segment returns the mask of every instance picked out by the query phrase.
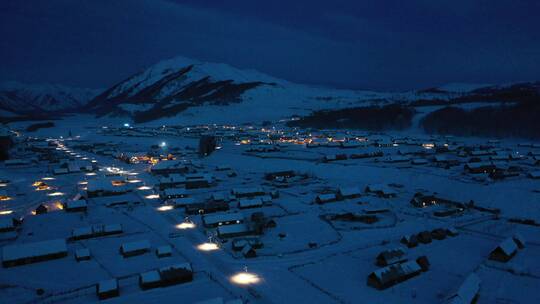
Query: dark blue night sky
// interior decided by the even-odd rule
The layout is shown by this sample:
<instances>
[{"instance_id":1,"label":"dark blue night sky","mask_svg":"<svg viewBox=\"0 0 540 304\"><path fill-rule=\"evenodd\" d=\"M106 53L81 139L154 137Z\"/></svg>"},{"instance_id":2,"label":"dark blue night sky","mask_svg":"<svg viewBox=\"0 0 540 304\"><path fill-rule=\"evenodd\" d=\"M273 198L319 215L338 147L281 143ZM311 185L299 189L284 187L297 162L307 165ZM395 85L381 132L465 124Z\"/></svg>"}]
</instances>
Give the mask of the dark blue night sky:
<instances>
[{"instance_id":1,"label":"dark blue night sky","mask_svg":"<svg viewBox=\"0 0 540 304\"><path fill-rule=\"evenodd\" d=\"M87 87L106 87L159 60L180 55L207 61L222 62L244 68L253 68L269 74L296 82L341 87L386 90L401 90L426 87L451 82L498 83L540 79L540 1L507 0L457 1L410 0L346 1L264 1L243 0L237 1L93 0L85 1L63 0L26 1L16 0L1 0L0 5L0 81L46 82Z\"/></svg>"}]
</instances>

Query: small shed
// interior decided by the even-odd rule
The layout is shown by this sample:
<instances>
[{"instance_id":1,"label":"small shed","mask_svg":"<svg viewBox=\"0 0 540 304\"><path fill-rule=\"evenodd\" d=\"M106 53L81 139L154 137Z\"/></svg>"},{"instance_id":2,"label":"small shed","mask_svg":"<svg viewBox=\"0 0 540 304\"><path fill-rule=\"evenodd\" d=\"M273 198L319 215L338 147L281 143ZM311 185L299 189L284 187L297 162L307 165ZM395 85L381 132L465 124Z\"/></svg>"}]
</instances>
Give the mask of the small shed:
<instances>
[{"instance_id":1,"label":"small shed","mask_svg":"<svg viewBox=\"0 0 540 304\"><path fill-rule=\"evenodd\" d=\"M111 279L109 280L105 280L98 283L96 287L96 292L98 296L99 299L102 300L111 298L119 296L119 287L118 280L116 279Z\"/></svg>"},{"instance_id":2,"label":"small shed","mask_svg":"<svg viewBox=\"0 0 540 304\"><path fill-rule=\"evenodd\" d=\"M160 273L156 270L152 270L150 271L144 272L140 274L139 275L139 285L142 290L145 290L153 288L160 287L161 285L161 280Z\"/></svg>"},{"instance_id":3,"label":"small shed","mask_svg":"<svg viewBox=\"0 0 540 304\"><path fill-rule=\"evenodd\" d=\"M88 248L83 248L81 249L77 249L75 252L75 258L77 262L83 261L86 260L90 260L91 256L90 251Z\"/></svg>"},{"instance_id":4,"label":"small shed","mask_svg":"<svg viewBox=\"0 0 540 304\"><path fill-rule=\"evenodd\" d=\"M158 258L169 257L172 255L172 250L171 246L167 245L163 245L165 246L161 246L157 247L156 252L156 254Z\"/></svg>"},{"instance_id":5,"label":"small shed","mask_svg":"<svg viewBox=\"0 0 540 304\"><path fill-rule=\"evenodd\" d=\"M257 256L256 250L250 245L248 243L246 246L245 245L241 251L242 255L246 258L253 258Z\"/></svg>"},{"instance_id":6,"label":"small shed","mask_svg":"<svg viewBox=\"0 0 540 304\"><path fill-rule=\"evenodd\" d=\"M140 240L142 241L131 242L123 244L120 247L120 252L124 258L140 255L150 251L151 246L149 241L147 240Z\"/></svg>"},{"instance_id":7,"label":"small shed","mask_svg":"<svg viewBox=\"0 0 540 304\"><path fill-rule=\"evenodd\" d=\"M378 254L376 258L376 265L379 266L386 266L406 261L405 251L403 249L399 248L396 248L392 249L386 250Z\"/></svg>"},{"instance_id":8,"label":"small shed","mask_svg":"<svg viewBox=\"0 0 540 304\"><path fill-rule=\"evenodd\" d=\"M515 241L511 238L508 238L502 242L490 253L489 258L491 260L492 260L505 263L507 262L517 253L518 247Z\"/></svg>"}]
</instances>

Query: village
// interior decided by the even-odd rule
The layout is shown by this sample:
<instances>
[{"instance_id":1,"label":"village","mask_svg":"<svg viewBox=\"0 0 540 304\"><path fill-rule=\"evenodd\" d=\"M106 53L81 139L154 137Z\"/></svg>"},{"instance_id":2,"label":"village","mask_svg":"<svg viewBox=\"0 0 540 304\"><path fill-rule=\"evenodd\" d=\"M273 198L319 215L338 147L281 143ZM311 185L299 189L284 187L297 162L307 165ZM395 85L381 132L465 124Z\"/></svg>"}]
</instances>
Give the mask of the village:
<instances>
[{"instance_id":1,"label":"village","mask_svg":"<svg viewBox=\"0 0 540 304\"><path fill-rule=\"evenodd\" d=\"M294 129L282 122L252 125L133 126L129 123L87 127L83 130L68 130L57 127L64 136L48 135L46 128L35 134L25 134L24 129L1 130L2 143L9 152L0 164L0 242L2 266L0 273L0 303L79 303L101 301L108 303L144 302L233 303L511 303L540 299L536 289L540 282L540 180L540 143L490 139L343 130Z\"/></svg>"}]
</instances>

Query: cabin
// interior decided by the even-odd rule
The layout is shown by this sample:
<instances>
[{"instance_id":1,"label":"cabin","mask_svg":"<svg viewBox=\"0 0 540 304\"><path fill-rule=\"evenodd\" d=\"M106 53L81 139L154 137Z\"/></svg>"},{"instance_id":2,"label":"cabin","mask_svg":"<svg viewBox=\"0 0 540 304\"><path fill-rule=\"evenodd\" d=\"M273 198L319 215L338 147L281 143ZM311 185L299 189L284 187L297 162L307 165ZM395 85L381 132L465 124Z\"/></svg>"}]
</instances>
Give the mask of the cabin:
<instances>
[{"instance_id":1,"label":"cabin","mask_svg":"<svg viewBox=\"0 0 540 304\"><path fill-rule=\"evenodd\" d=\"M367 285L375 288L381 290L388 288L418 275L422 272L428 270L429 266L421 260L427 261L427 258L420 259L420 258L415 261L408 261L400 263L390 265L379 269L369 274L367 278Z\"/></svg>"},{"instance_id":2,"label":"cabin","mask_svg":"<svg viewBox=\"0 0 540 304\"><path fill-rule=\"evenodd\" d=\"M170 204L174 206L174 208L182 208L187 206L190 205L196 204L196 202L194 198L190 197L185 197L183 198L178 198L172 199L168 201L169 203Z\"/></svg>"},{"instance_id":3,"label":"cabin","mask_svg":"<svg viewBox=\"0 0 540 304\"><path fill-rule=\"evenodd\" d=\"M208 202L204 203L196 203L188 205L185 206L185 210L186 214L192 215L197 214L205 214L218 212L225 211L229 210L229 204L226 202Z\"/></svg>"},{"instance_id":4,"label":"cabin","mask_svg":"<svg viewBox=\"0 0 540 304\"><path fill-rule=\"evenodd\" d=\"M269 181L272 181L278 179L286 179L291 178L296 176L296 175L295 171L291 170L286 170L282 171L279 171L266 173L265 175L265 179Z\"/></svg>"},{"instance_id":5,"label":"cabin","mask_svg":"<svg viewBox=\"0 0 540 304\"><path fill-rule=\"evenodd\" d=\"M342 200L343 199L351 199L360 197L362 195L362 191L360 187L340 187L337 192L337 197Z\"/></svg>"},{"instance_id":6,"label":"cabin","mask_svg":"<svg viewBox=\"0 0 540 304\"><path fill-rule=\"evenodd\" d=\"M218 225L217 232L218 237L224 239L228 238L239 237L254 234L254 232L248 225L244 223L239 223L241 224L235 224L219 226Z\"/></svg>"},{"instance_id":7,"label":"cabin","mask_svg":"<svg viewBox=\"0 0 540 304\"><path fill-rule=\"evenodd\" d=\"M157 175L182 174L189 172L189 168L184 160L168 160L166 161L162 161L154 165L151 169L151 173Z\"/></svg>"},{"instance_id":8,"label":"cabin","mask_svg":"<svg viewBox=\"0 0 540 304\"><path fill-rule=\"evenodd\" d=\"M400 240L400 242L410 248L416 247L418 244L418 240L416 236L417 235L411 234L413 235L409 235L403 236Z\"/></svg>"},{"instance_id":9,"label":"cabin","mask_svg":"<svg viewBox=\"0 0 540 304\"><path fill-rule=\"evenodd\" d=\"M238 208L242 209L255 208L259 208L263 206L264 204L263 200L261 197L258 197L254 198L250 198L240 199L238 202Z\"/></svg>"},{"instance_id":10,"label":"cabin","mask_svg":"<svg viewBox=\"0 0 540 304\"><path fill-rule=\"evenodd\" d=\"M156 248L156 256L159 258L169 257L172 256L172 247L168 245L163 245L165 246L160 246Z\"/></svg>"},{"instance_id":11,"label":"cabin","mask_svg":"<svg viewBox=\"0 0 540 304\"><path fill-rule=\"evenodd\" d=\"M119 224L110 224L106 225L96 225L84 227L76 228L72 230L71 240L78 240L111 235L119 234L123 232L122 226Z\"/></svg>"},{"instance_id":12,"label":"cabin","mask_svg":"<svg viewBox=\"0 0 540 304\"><path fill-rule=\"evenodd\" d=\"M142 290L146 290L159 287L161 286L161 278L158 270L152 270L150 271L144 272L140 274L139 275L139 285Z\"/></svg>"},{"instance_id":13,"label":"cabin","mask_svg":"<svg viewBox=\"0 0 540 304\"><path fill-rule=\"evenodd\" d=\"M445 303L450 304L469 304L476 303L476 299L477 299L481 281L479 277L474 273L470 273L464 281L457 290L453 293L447 298Z\"/></svg>"},{"instance_id":14,"label":"cabin","mask_svg":"<svg viewBox=\"0 0 540 304\"><path fill-rule=\"evenodd\" d=\"M211 187L212 184L214 180L213 175L209 174L196 175L192 174L193 175L186 175L186 180L184 184L186 189L194 189L207 188Z\"/></svg>"},{"instance_id":15,"label":"cabin","mask_svg":"<svg viewBox=\"0 0 540 304\"><path fill-rule=\"evenodd\" d=\"M67 212L83 212L87 211L87 204L86 200L74 200L72 201L68 201L63 204L64 210Z\"/></svg>"},{"instance_id":16,"label":"cabin","mask_svg":"<svg viewBox=\"0 0 540 304\"><path fill-rule=\"evenodd\" d=\"M437 228L431 231L432 238L438 240L442 240L446 238L447 234L447 230L442 228Z\"/></svg>"},{"instance_id":17,"label":"cabin","mask_svg":"<svg viewBox=\"0 0 540 304\"><path fill-rule=\"evenodd\" d=\"M431 243L432 241L432 236L430 231L422 231L416 235L418 242L425 244Z\"/></svg>"},{"instance_id":18,"label":"cabin","mask_svg":"<svg viewBox=\"0 0 540 304\"><path fill-rule=\"evenodd\" d=\"M184 198L188 196L185 188L167 188L161 193L160 197L165 200L168 199Z\"/></svg>"},{"instance_id":19,"label":"cabin","mask_svg":"<svg viewBox=\"0 0 540 304\"><path fill-rule=\"evenodd\" d=\"M48 212L48 208L45 205L41 204L34 210L34 213L37 215L46 214Z\"/></svg>"},{"instance_id":20,"label":"cabin","mask_svg":"<svg viewBox=\"0 0 540 304\"><path fill-rule=\"evenodd\" d=\"M266 193L262 187L254 187L250 188L233 188L230 192L238 198L248 198L258 196L265 195Z\"/></svg>"},{"instance_id":21,"label":"cabin","mask_svg":"<svg viewBox=\"0 0 540 304\"><path fill-rule=\"evenodd\" d=\"M8 216L4 216L0 217L0 233L15 231L16 227L16 224L15 219Z\"/></svg>"},{"instance_id":22,"label":"cabin","mask_svg":"<svg viewBox=\"0 0 540 304\"><path fill-rule=\"evenodd\" d=\"M127 185L125 180L123 178L115 177L109 177L107 178L102 178L90 180L88 181L86 193L88 198L119 195L127 193L130 190Z\"/></svg>"},{"instance_id":23,"label":"cabin","mask_svg":"<svg viewBox=\"0 0 540 304\"><path fill-rule=\"evenodd\" d=\"M77 262L85 261L86 260L90 260L91 256L90 251L88 248L83 248L81 249L77 249L75 252L75 258Z\"/></svg>"},{"instance_id":24,"label":"cabin","mask_svg":"<svg viewBox=\"0 0 540 304\"><path fill-rule=\"evenodd\" d=\"M512 259L515 254L517 253L518 249L518 247L516 243L513 238L507 238L496 247L489 255L489 259L492 260L505 263Z\"/></svg>"},{"instance_id":25,"label":"cabin","mask_svg":"<svg viewBox=\"0 0 540 304\"><path fill-rule=\"evenodd\" d=\"M137 241L133 242L125 243L121 245L119 250L121 255L125 258L131 257L144 254L150 251L151 246L149 241L147 240L140 240L142 241Z\"/></svg>"},{"instance_id":26,"label":"cabin","mask_svg":"<svg viewBox=\"0 0 540 304\"><path fill-rule=\"evenodd\" d=\"M465 164L464 169L468 172L472 174L490 173L494 172L497 168L493 163L487 162L472 162Z\"/></svg>"},{"instance_id":27,"label":"cabin","mask_svg":"<svg viewBox=\"0 0 540 304\"><path fill-rule=\"evenodd\" d=\"M118 280L116 279L109 279L111 280L106 280L99 282L96 286L96 293L99 299L103 300L119 296L119 287Z\"/></svg>"},{"instance_id":28,"label":"cabin","mask_svg":"<svg viewBox=\"0 0 540 304\"><path fill-rule=\"evenodd\" d=\"M380 197L386 198L390 198L398 196L397 195L396 191L391 188L387 185L383 184L372 184L374 185L369 185L365 188L365 192L374 194Z\"/></svg>"},{"instance_id":29,"label":"cabin","mask_svg":"<svg viewBox=\"0 0 540 304\"><path fill-rule=\"evenodd\" d=\"M336 194L332 193L329 193L325 194L321 194L317 195L315 199L315 203L319 204L323 204L327 203L334 202L338 201Z\"/></svg>"},{"instance_id":30,"label":"cabin","mask_svg":"<svg viewBox=\"0 0 540 304\"><path fill-rule=\"evenodd\" d=\"M65 239L57 239L53 240L43 241L3 246L2 250L2 264L5 268L55 259L62 258L67 256L67 247Z\"/></svg>"},{"instance_id":31,"label":"cabin","mask_svg":"<svg viewBox=\"0 0 540 304\"><path fill-rule=\"evenodd\" d=\"M222 213L218 214L205 215L202 217L203 225L209 228L214 228L219 226L228 225L239 224L244 222L244 215L241 213Z\"/></svg>"},{"instance_id":32,"label":"cabin","mask_svg":"<svg viewBox=\"0 0 540 304\"><path fill-rule=\"evenodd\" d=\"M374 263L378 266L387 266L389 265L403 262L407 260L404 249L399 248L394 248L396 249L392 249L386 250L378 254L376 258L376 263Z\"/></svg>"},{"instance_id":33,"label":"cabin","mask_svg":"<svg viewBox=\"0 0 540 304\"><path fill-rule=\"evenodd\" d=\"M540 171L533 171L528 173L528 177L532 179L540 179Z\"/></svg>"},{"instance_id":34,"label":"cabin","mask_svg":"<svg viewBox=\"0 0 540 304\"><path fill-rule=\"evenodd\" d=\"M233 251L240 251L247 245L248 245L255 249L259 249L263 247L263 244L260 238L254 237L250 238L238 238L233 240L232 243L231 248L232 246Z\"/></svg>"},{"instance_id":35,"label":"cabin","mask_svg":"<svg viewBox=\"0 0 540 304\"><path fill-rule=\"evenodd\" d=\"M245 259L246 258L253 258L257 256L256 250L250 245L248 244L242 248L241 252Z\"/></svg>"}]
</instances>

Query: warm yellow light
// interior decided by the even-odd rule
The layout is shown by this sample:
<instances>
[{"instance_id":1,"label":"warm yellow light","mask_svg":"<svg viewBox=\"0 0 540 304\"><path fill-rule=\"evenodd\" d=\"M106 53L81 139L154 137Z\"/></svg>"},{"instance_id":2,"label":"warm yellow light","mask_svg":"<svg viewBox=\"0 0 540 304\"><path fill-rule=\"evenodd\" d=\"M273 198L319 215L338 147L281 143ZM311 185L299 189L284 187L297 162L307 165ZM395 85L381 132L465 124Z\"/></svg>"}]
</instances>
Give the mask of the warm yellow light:
<instances>
[{"instance_id":1,"label":"warm yellow light","mask_svg":"<svg viewBox=\"0 0 540 304\"><path fill-rule=\"evenodd\" d=\"M62 196L65 194L61 192L54 192L52 193L46 194L49 196L54 196L52 197L57 196Z\"/></svg>"},{"instance_id":2,"label":"warm yellow light","mask_svg":"<svg viewBox=\"0 0 540 304\"><path fill-rule=\"evenodd\" d=\"M64 208L64 207L61 202L56 202L54 205L55 208L59 210L63 210Z\"/></svg>"},{"instance_id":3,"label":"warm yellow light","mask_svg":"<svg viewBox=\"0 0 540 304\"><path fill-rule=\"evenodd\" d=\"M0 201L6 201L11 200L11 197L7 196L0 196Z\"/></svg>"},{"instance_id":4,"label":"warm yellow light","mask_svg":"<svg viewBox=\"0 0 540 304\"><path fill-rule=\"evenodd\" d=\"M151 194L144 197L147 199L158 199L159 197L159 195L157 194Z\"/></svg>"},{"instance_id":5,"label":"warm yellow light","mask_svg":"<svg viewBox=\"0 0 540 304\"><path fill-rule=\"evenodd\" d=\"M165 206L161 206L157 208L157 210L162 212L167 211L169 211L173 209L173 206L167 205L163 205Z\"/></svg>"},{"instance_id":6,"label":"warm yellow light","mask_svg":"<svg viewBox=\"0 0 540 304\"><path fill-rule=\"evenodd\" d=\"M194 223L190 222L182 222L184 223L177 224L176 227L178 229L192 229L196 227L196 225Z\"/></svg>"},{"instance_id":7,"label":"warm yellow light","mask_svg":"<svg viewBox=\"0 0 540 304\"><path fill-rule=\"evenodd\" d=\"M219 249L219 246L217 244L213 243L205 243L198 245L197 248L198 249L202 251L214 251Z\"/></svg>"},{"instance_id":8,"label":"warm yellow light","mask_svg":"<svg viewBox=\"0 0 540 304\"><path fill-rule=\"evenodd\" d=\"M231 282L236 283L234 284L247 285L256 284L260 282L261 280L259 276L258 275L246 272L241 272L234 275L230 278Z\"/></svg>"},{"instance_id":9,"label":"warm yellow light","mask_svg":"<svg viewBox=\"0 0 540 304\"><path fill-rule=\"evenodd\" d=\"M13 210L2 210L1 212L0 210L0 215L8 215L13 213Z\"/></svg>"}]
</instances>

